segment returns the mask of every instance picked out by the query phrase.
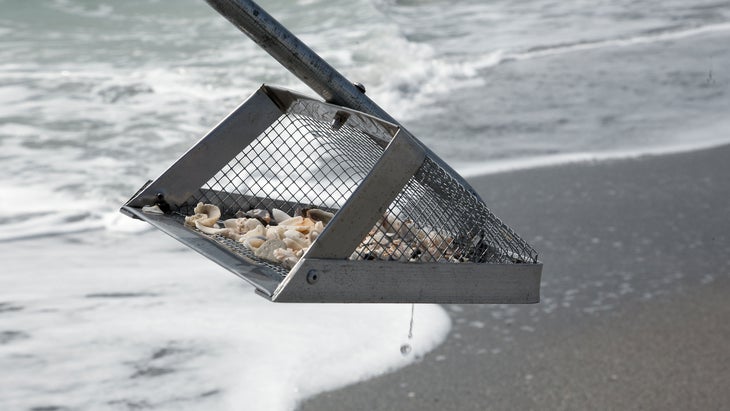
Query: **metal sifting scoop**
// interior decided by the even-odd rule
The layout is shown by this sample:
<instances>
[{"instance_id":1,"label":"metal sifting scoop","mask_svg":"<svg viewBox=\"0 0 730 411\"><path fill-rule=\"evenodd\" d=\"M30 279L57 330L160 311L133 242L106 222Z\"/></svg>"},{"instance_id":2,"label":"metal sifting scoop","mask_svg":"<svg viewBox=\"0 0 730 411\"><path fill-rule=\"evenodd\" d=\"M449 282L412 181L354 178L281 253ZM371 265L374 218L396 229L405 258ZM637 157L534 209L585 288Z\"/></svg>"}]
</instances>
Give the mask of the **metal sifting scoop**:
<instances>
[{"instance_id":1,"label":"metal sifting scoop","mask_svg":"<svg viewBox=\"0 0 730 411\"><path fill-rule=\"evenodd\" d=\"M493 215L465 180L363 94L362 88L351 84L253 2L237 0L207 0L212 5L328 101L324 102L265 84L155 180L148 183L121 208L123 213L146 221L254 285L258 293L276 302L428 302L451 303L537 303L542 266L534 249ZM200 211L216 208L213 217Z\"/></svg>"}]
</instances>

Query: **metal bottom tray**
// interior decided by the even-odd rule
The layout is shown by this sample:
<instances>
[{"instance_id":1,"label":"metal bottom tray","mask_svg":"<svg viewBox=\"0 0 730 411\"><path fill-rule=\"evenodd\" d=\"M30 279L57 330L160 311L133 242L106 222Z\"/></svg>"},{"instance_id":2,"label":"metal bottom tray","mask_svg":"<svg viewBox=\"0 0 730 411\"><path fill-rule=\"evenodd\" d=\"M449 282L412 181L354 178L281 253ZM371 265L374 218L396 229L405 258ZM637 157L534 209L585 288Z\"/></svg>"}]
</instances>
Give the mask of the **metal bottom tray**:
<instances>
[{"instance_id":1,"label":"metal bottom tray","mask_svg":"<svg viewBox=\"0 0 730 411\"><path fill-rule=\"evenodd\" d=\"M304 258L289 272L281 266L260 260L234 241L218 236L207 235L185 226L183 215L174 213L161 215L144 213L140 208L125 206L120 209L127 215L147 222L253 285L259 295L276 302L396 303L539 303L539 292L542 264L408 263L385 261L310 259Z\"/></svg>"}]
</instances>

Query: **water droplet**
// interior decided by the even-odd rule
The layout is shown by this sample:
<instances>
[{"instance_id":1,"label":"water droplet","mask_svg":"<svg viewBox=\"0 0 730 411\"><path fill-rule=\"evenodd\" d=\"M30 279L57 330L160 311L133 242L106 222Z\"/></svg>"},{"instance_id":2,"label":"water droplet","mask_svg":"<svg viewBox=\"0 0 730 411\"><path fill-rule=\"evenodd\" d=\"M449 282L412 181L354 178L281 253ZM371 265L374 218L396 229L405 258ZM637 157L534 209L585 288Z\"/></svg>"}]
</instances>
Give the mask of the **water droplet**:
<instances>
[{"instance_id":1,"label":"water droplet","mask_svg":"<svg viewBox=\"0 0 730 411\"><path fill-rule=\"evenodd\" d=\"M413 328L414 318L415 304L412 304L411 309L411 314L409 330L408 337L410 340L413 336Z\"/></svg>"},{"instance_id":2,"label":"water droplet","mask_svg":"<svg viewBox=\"0 0 730 411\"><path fill-rule=\"evenodd\" d=\"M401 346L400 349L401 354L405 356L409 354L410 353L412 349L411 345L406 343Z\"/></svg>"},{"instance_id":3,"label":"water droplet","mask_svg":"<svg viewBox=\"0 0 730 411\"><path fill-rule=\"evenodd\" d=\"M415 304L411 304L411 315L408 336L408 338L410 341L413 337L413 326L414 316ZM404 356L408 355L412 350L412 346L408 343L404 343L400 348L401 354Z\"/></svg>"}]
</instances>

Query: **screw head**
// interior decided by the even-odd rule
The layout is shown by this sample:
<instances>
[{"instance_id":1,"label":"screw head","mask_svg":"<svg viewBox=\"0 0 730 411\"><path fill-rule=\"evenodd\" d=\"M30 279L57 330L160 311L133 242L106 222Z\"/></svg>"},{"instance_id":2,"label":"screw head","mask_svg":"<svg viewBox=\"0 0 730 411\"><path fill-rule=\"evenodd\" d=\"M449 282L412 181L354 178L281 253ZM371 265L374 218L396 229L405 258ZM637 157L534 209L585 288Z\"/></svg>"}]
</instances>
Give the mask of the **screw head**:
<instances>
[{"instance_id":1,"label":"screw head","mask_svg":"<svg viewBox=\"0 0 730 411\"><path fill-rule=\"evenodd\" d=\"M317 270L310 270L307 275L307 281L309 284L313 284L317 282L319 277Z\"/></svg>"}]
</instances>

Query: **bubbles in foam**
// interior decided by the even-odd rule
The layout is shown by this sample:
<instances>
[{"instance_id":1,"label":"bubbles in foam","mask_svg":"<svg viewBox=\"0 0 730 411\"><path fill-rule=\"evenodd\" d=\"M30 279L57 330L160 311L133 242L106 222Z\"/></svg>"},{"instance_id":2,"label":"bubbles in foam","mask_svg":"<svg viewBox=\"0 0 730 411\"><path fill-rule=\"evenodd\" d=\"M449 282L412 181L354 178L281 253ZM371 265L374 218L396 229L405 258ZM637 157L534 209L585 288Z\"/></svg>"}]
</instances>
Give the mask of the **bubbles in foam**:
<instances>
[{"instance_id":1,"label":"bubbles in foam","mask_svg":"<svg viewBox=\"0 0 730 411\"><path fill-rule=\"evenodd\" d=\"M412 348L410 344L406 343L406 344L401 345L400 350L401 354L405 356L409 354L412 350Z\"/></svg>"}]
</instances>

